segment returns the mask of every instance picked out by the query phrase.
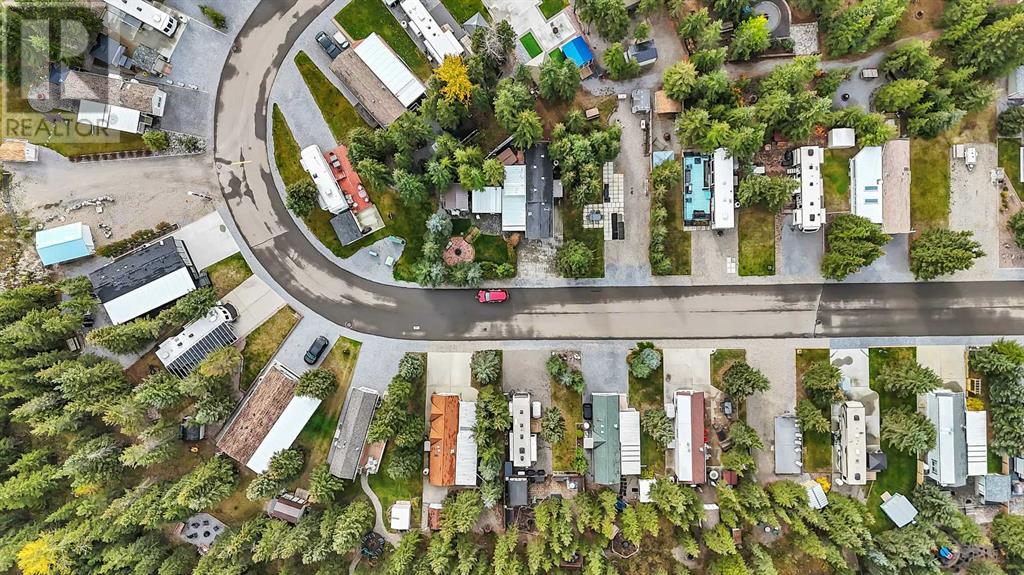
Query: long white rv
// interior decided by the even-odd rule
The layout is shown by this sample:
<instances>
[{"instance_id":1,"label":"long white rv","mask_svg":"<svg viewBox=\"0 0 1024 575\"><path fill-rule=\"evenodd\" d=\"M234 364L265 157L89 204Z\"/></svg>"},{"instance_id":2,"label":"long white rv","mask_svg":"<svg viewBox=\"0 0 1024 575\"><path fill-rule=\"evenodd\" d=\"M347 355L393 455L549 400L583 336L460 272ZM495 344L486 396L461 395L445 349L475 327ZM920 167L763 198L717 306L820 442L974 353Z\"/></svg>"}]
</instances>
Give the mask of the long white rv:
<instances>
[{"instance_id":1,"label":"long white rv","mask_svg":"<svg viewBox=\"0 0 1024 575\"><path fill-rule=\"evenodd\" d=\"M796 194L797 207L793 213L793 226L805 233L813 233L820 229L825 219L826 212L823 202L823 186L821 172L821 166L823 155L822 148L815 146L804 146L793 151L793 167L799 171L800 186Z\"/></svg>"},{"instance_id":2,"label":"long white rv","mask_svg":"<svg viewBox=\"0 0 1024 575\"><path fill-rule=\"evenodd\" d=\"M173 37L179 23L175 17L157 7L142 0L105 0L107 5L120 11L159 31L169 37Z\"/></svg>"}]
</instances>

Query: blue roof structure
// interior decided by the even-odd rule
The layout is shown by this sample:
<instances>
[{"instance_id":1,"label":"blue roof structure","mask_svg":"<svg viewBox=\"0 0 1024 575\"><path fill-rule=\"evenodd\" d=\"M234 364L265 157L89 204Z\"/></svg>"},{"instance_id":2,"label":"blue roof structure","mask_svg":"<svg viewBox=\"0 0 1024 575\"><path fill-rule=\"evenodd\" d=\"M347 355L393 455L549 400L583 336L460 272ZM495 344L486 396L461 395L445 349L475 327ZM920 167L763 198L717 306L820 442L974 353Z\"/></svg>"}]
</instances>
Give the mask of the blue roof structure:
<instances>
[{"instance_id":1,"label":"blue roof structure","mask_svg":"<svg viewBox=\"0 0 1024 575\"><path fill-rule=\"evenodd\" d=\"M575 63L577 67L581 68L591 63L594 58L591 50L585 39L581 36L577 36L561 48L564 55Z\"/></svg>"},{"instance_id":2,"label":"blue roof structure","mask_svg":"<svg viewBox=\"0 0 1024 575\"><path fill-rule=\"evenodd\" d=\"M38 231L35 237L37 251L43 265L52 265L88 256L94 253L94 245L91 231L89 227L79 222L75 223Z\"/></svg>"}]
</instances>

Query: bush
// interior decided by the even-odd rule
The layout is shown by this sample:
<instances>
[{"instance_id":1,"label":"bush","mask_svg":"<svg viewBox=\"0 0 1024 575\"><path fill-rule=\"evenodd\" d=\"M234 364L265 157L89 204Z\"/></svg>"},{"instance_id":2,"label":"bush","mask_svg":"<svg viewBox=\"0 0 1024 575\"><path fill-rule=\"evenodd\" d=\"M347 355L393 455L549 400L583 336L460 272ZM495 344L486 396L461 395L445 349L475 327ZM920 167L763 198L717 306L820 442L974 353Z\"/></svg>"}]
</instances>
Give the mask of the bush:
<instances>
[{"instance_id":1,"label":"bush","mask_svg":"<svg viewBox=\"0 0 1024 575\"><path fill-rule=\"evenodd\" d=\"M200 5L201 12L211 23L214 27L221 30L226 29L226 18L223 14L209 6L204 5Z\"/></svg>"},{"instance_id":2,"label":"bush","mask_svg":"<svg viewBox=\"0 0 1024 575\"><path fill-rule=\"evenodd\" d=\"M306 180L302 180L286 187L286 197L285 201L286 207L293 212L300 218L305 218L309 216L318 205L318 192L316 186L312 181Z\"/></svg>"},{"instance_id":3,"label":"bush","mask_svg":"<svg viewBox=\"0 0 1024 575\"><path fill-rule=\"evenodd\" d=\"M179 141L180 144L183 150L189 153L198 153L204 150L205 147L203 141L198 137L191 135L184 135Z\"/></svg>"},{"instance_id":4,"label":"bush","mask_svg":"<svg viewBox=\"0 0 1024 575\"><path fill-rule=\"evenodd\" d=\"M566 429L565 422L560 410L556 407L552 405L544 414L541 420L541 428L540 435L547 443L552 444L560 442L565 436Z\"/></svg>"},{"instance_id":5,"label":"bush","mask_svg":"<svg viewBox=\"0 0 1024 575\"><path fill-rule=\"evenodd\" d=\"M659 409L644 411L641 416L641 429L662 446L666 446L674 439L674 433L672 421L667 416L664 410Z\"/></svg>"},{"instance_id":6,"label":"bush","mask_svg":"<svg viewBox=\"0 0 1024 575\"><path fill-rule=\"evenodd\" d=\"M166 150L170 147L170 144L168 136L166 132L159 130L149 130L142 135L142 138L147 147L154 152L158 152Z\"/></svg>"},{"instance_id":7,"label":"bush","mask_svg":"<svg viewBox=\"0 0 1024 575\"><path fill-rule=\"evenodd\" d=\"M135 232L128 238L116 241L96 249L96 254L102 257L109 257L114 258L132 251L148 242L158 238L166 234L175 228L172 224L165 222L159 222L154 229L139 230Z\"/></svg>"},{"instance_id":8,"label":"bush","mask_svg":"<svg viewBox=\"0 0 1024 575\"><path fill-rule=\"evenodd\" d=\"M998 117L997 123L998 131L1001 135L1012 137L1019 136L1024 130L1024 106L1009 108L1001 113Z\"/></svg>"},{"instance_id":9,"label":"bush","mask_svg":"<svg viewBox=\"0 0 1024 575\"><path fill-rule=\"evenodd\" d=\"M295 395L311 397L323 400L327 398L337 390L338 384L337 379L333 371L323 369L314 369L303 373L299 378L295 390Z\"/></svg>"},{"instance_id":10,"label":"bush","mask_svg":"<svg viewBox=\"0 0 1024 575\"><path fill-rule=\"evenodd\" d=\"M595 256L593 250L585 244L576 240L570 240L558 249L556 256L556 268L563 276L573 278L579 278L587 275L594 261Z\"/></svg>"},{"instance_id":11,"label":"bush","mask_svg":"<svg viewBox=\"0 0 1024 575\"><path fill-rule=\"evenodd\" d=\"M1013 215L1008 222L1008 227L1014 234L1015 242L1019 247L1024 248L1024 210L1022 210Z\"/></svg>"},{"instance_id":12,"label":"bush","mask_svg":"<svg viewBox=\"0 0 1024 575\"><path fill-rule=\"evenodd\" d=\"M589 468L589 464L582 447L577 447L575 453L572 463L572 467L577 474L584 475Z\"/></svg>"}]
</instances>

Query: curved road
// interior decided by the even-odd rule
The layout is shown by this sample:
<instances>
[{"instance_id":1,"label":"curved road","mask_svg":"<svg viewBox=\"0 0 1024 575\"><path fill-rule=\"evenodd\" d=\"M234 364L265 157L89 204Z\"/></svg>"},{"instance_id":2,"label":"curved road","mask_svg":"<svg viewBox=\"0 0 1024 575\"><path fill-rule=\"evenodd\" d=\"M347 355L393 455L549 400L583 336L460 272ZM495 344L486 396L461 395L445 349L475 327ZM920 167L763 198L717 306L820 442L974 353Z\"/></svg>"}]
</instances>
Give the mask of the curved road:
<instances>
[{"instance_id":1,"label":"curved road","mask_svg":"<svg viewBox=\"0 0 1024 575\"><path fill-rule=\"evenodd\" d=\"M275 187L267 154L267 100L278 69L292 44L310 22L330 4L329 0L295 0L287 9L278 2L262 2L246 22L237 39L238 51L229 54L221 76L215 115L215 158L220 185L235 223L258 261L293 298L331 320L360 332L398 338L441 340L464 339L544 339L656 338L865 337L1001 335L1024 334L1024 298L1018 285L1012 282L905 284L852 284L698 287L546 288L515 290L508 304L493 306L477 305L468 291L401 288L374 283L338 268L310 244L289 215Z\"/></svg>"}]
</instances>

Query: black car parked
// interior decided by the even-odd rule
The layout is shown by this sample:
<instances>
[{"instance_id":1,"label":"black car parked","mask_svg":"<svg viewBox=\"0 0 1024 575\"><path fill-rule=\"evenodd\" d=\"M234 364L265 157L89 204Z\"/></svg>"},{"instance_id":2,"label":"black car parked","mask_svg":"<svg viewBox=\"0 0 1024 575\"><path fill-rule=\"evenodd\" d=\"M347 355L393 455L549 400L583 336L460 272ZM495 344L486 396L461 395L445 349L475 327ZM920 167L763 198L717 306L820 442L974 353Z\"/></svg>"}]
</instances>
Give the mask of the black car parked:
<instances>
[{"instance_id":1,"label":"black car parked","mask_svg":"<svg viewBox=\"0 0 1024 575\"><path fill-rule=\"evenodd\" d=\"M336 43L324 32L319 32L315 38L317 42L327 55L333 60L342 53L342 49L338 47Z\"/></svg>"},{"instance_id":2,"label":"black car parked","mask_svg":"<svg viewBox=\"0 0 1024 575\"><path fill-rule=\"evenodd\" d=\"M328 340L323 336L318 336L311 345L305 354L304 360L307 364L312 365L316 364L327 348L329 344Z\"/></svg>"}]
</instances>

